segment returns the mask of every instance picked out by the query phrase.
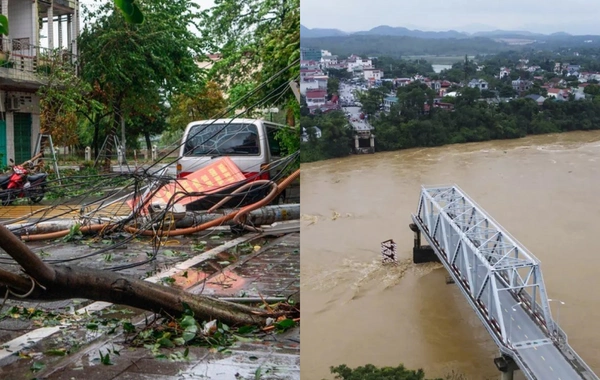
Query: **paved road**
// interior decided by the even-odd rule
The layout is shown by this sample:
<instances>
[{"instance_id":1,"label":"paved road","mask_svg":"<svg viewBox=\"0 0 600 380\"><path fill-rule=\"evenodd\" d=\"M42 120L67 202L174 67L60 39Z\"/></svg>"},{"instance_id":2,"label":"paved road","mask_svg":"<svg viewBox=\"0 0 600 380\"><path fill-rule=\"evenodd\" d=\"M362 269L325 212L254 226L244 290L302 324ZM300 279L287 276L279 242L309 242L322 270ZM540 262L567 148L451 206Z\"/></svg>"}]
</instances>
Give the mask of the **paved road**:
<instances>
[{"instance_id":1,"label":"paved road","mask_svg":"<svg viewBox=\"0 0 600 380\"><path fill-rule=\"evenodd\" d=\"M364 120L360 120L361 108L359 107L344 107L344 110L350 114L349 117L350 122L355 130L360 132L364 132L368 131L372 129L371 125ZM353 92L355 87L342 84L340 84L340 94L343 99L354 99Z\"/></svg>"}]
</instances>

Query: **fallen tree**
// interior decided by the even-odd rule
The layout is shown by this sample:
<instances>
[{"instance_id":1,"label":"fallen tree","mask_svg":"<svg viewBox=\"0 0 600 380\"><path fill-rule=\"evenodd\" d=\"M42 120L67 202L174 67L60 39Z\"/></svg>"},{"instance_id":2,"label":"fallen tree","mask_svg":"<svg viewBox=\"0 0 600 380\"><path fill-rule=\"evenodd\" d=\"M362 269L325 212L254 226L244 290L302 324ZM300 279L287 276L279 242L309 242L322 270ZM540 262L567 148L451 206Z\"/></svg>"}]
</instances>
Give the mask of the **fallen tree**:
<instances>
[{"instance_id":1,"label":"fallen tree","mask_svg":"<svg viewBox=\"0 0 600 380\"><path fill-rule=\"evenodd\" d=\"M284 315L288 312L267 312L261 309L219 300L208 296L191 294L177 289L140 280L117 273L76 267L50 265L44 262L24 243L4 226L0 226L0 247L8 253L22 268L25 275L16 274L0 268L0 285L5 287L8 295L13 298L23 298L39 300L55 300L75 298L82 298L130 306L159 313L165 312L175 316L183 315L186 303L197 318L207 320L217 319L231 325L254 325L265 326L267 318Z\"/></svg>"}]
</instances>

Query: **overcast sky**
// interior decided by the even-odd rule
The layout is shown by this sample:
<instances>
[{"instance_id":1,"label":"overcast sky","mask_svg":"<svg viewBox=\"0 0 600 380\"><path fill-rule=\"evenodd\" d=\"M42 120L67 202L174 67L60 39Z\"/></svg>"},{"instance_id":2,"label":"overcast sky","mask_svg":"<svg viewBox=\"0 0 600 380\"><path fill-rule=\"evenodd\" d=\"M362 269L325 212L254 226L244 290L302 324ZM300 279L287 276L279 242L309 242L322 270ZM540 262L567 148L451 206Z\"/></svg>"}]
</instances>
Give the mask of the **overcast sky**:
<instances>
[{"instance_id":1,"label":"overcast sky","mask_svg":"<svg viewBox=\"0 0 600 380\"><path fill-rule=\"evenodd\" d=\"M451 29L470 32L499 29L510 30L525 30L542 33L552 33L562 31L573 34L600 34L600 0L570 0L566 2L561 0L439 0L435 1L397 0L301 0L301 23L308 28L333 28L350 32L367 30L379 25L400 26L415 29L437 31Z\"/></svg>"}]
</instances>

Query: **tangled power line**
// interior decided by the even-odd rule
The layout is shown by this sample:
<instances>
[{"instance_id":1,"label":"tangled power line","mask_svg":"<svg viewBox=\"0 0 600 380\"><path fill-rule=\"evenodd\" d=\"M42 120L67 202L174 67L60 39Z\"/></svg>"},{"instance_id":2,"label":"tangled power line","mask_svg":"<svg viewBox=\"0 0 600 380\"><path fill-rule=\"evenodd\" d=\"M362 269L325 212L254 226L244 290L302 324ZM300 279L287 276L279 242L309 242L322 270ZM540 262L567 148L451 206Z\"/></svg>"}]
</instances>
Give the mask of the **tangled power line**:
<instances>
[{"instance_id":1,"label":"tangled power line","mask_svg":"<svg viewBox=\"0 0 600 380\"><path fill-rule=\"evenodd\" d=\"M59 193L88 186L76 205L71 200L62 198L43 208L35 209L32 205L30 214L7 220L1 224L14 226L10 230L26 242L65 238L74 233L93 233L100 237L118 234L121 238L117 241L88 253L60 259L44 259L46 263L54 264L74 262L106 253L122 246L142 236L151 237L152 251L144 261L114 266L107 269L117 271L143 265L155 260L159 250L169 238L201 232L230 223L243 229L256 230L247 220L247 215L252 211L267 205L281 197L287 187L299 177L299 169L292 171L299 162L299 150L270 163L267 168L257 167L252 170L253 175L239 182L212 189L208 192L192 192L179 185L180 180L168 174L168 168L174 165L178 159L169 158L186 142L181 142L167 147L168 152L147 167L120 173L106 173L93 176L73 176L48 182L48 187L54 192ZM225 110L212 118L212 122L205 124L193 135L187 138L192 138L214 124L216 120L227 117L230 121L221 125L207 140L216 136L229 126L233 120L266 105L276 104L290 90L288 81L284 81L259 99L232 117L228 117L245 102L273 82L284 77L291 68L299 64L299 59L261 83ZM221 213L221 216L208 221L202 219L188 227L177 228L172 210L176 203L188 197L201 197L208 202L207 213ZM175 183L178 191L170 197L166 205L158 210L149 210L147 203L165 184ZM40 224L75 218L76 222L72 227L45 233L32 233ZM18 265L11 259L0 256L0 265ZM258 179L267 171L274 173L269 180ZM123 211L128 213L123 216L116 216ZM215 153L209 150L208 155Z\"/></svg>"}]
</instances>

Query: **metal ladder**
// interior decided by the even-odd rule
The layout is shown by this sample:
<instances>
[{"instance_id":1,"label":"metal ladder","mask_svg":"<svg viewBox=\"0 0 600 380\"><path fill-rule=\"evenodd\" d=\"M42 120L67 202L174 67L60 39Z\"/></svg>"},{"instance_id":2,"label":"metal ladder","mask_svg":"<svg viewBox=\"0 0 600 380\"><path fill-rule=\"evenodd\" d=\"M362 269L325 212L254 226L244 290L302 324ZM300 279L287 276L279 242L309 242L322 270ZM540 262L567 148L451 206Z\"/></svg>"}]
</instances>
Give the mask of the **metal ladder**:
<instances>
[{"instance_id":1,"label":"metal ladder","mask_svg":"<svg viewBox=\"0 0 600 380\"><path fill-rule=\"evenodd\" d=\"M34 153L36 154L40 152L43 153L48 146L48 143L50 149L52 162L56 175L58 183L62 185L61 180L56 153L53 143L52 138L50 134L46 134L38 133L38 136ZM38 161L43 159L40 158Z\"/></svg>"},{"instance_id":2,"label":"metal ladder","mask_svg":"<svg viewBox=\"0 0 600 380\"><path fill-rule=\"evenodd\" d=\"M107 136L96 158L94 163L94 167L97 167L100 162L104 165L104 170L110 172L112 168L112 159L115 155L119 158L118 151L121 147L120 141L117 135L115 126ZM129 167L125 161L124 151L123 154L123 158L118 160L119 168L122 170L123 163ZM114 152L116 148L117 152Z\"/></svg>"}]
</instances>

